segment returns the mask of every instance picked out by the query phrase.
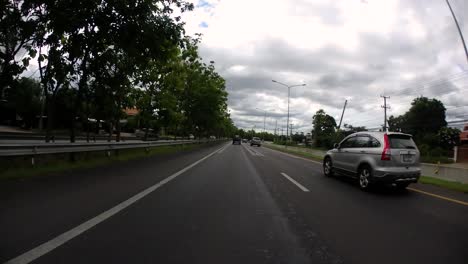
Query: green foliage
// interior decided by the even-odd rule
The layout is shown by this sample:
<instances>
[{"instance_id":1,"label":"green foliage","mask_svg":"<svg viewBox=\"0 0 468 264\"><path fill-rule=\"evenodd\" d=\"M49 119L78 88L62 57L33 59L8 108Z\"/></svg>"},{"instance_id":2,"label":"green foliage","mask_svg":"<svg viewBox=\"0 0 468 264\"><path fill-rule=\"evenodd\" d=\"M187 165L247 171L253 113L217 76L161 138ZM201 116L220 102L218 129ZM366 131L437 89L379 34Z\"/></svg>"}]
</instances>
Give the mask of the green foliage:
<instances>
[{"instance_id":1,"label":"green foliage","mask_svg":"<svg viewBox=\"0 0 468 264\"><path fill-rule=\"evenodd\" d=\"M13 86L16 78L20 74L29 66L29 61L31 57L35 57L35 51L31 45L32 38L36 22L34 16L27 16L28 12L21 8L21 1L13 0L0 0L0 98L5 88Z\"/></svg>"},{"instance_id":2,"label":"green foliage","mask_svg":"<svg viewBox=\"0 0 468 264\"><path fill-rule=\"evenodd\" d=\"M20 117L21 121L18 125L23 126L26 128L31 128L34 123L36 119L36 115L40 112L41 102L41 91L40 84L35 80L24 77L13 83L12 87L8 89L6 94L7 106L7 110L5 110L14 114L9 119L14 120L16 116Z\"/></svg>"},{"instance_id":3,"label":"green foliage","mask_svg":"<svg viewBox=\"0 0 468 264\"><path fill-rule=\"evenodd\" d=\"M333 138L332 138L335 133L336 123L335 119L331 115L326 114L324 110L320 109L316 113L313 117L313 129L312 133L315 140L315 147L324 147L331 148L333 145Z\"/></svg>"},{"instance_id":4,"label":"green foliage","mask_svg":"<svg viewBox=\"0 0 468 264\"><path fill-rule=\"evenodd\" d=\"M427 144L420 144L419 146L418 144L418 148L420 152L421 157L422 156L430 156L431 147Z\"/></svg>"},{"instance_id":5,"label":"green foliage","mask_svg":"<svg viewBox=\"0 0 468 264\"><path fill-rule=\"evenodd\" d=\"M128 122L123 129L130 130L151 128L158 132L161 128L173 135L221 136L232 135L236 130L227 111L227 93L225 89L225 81L216 71L214 62L204 63L198 52L199 37L193 38L184 35L184 24L176 14L192 10L194 5L184 0L165 1L129 0L117 1L27 0L23 1L1 0L0 43L1 85L13 83L14 78L29 66L29 58L37 56L39 65L40 86L43 91L47 112L47 136L51 134L52 129L60 127L70 128L70 140L74 141L78 121L84 127L88 127L88 118L93 118L106 123L120 134L120 120L125 117L123 109L136 107L139 111L138 116ZM19 61L14 60L18 50L27 50L26 56ZM24 100L38 97L31 90ZM39 114L36 103L32 103L31 112Z\"/></svg>"},{"instance_id":6,"label":"green foliage","mask_svg":"<svg viewBox=\"0 0 468 264\"><path fill-rule=\"evenodd\" d=\"M357 131L348 131L338 130L334 133L330 135L332 144L331 146L325 146L328 148L334 147L333 146L334 143L338 143L342 141L345 137L355 132L359 132Z\"/></svg>"},{"instance_id":7,"label":"green foliage","mask_svg":"<svg viewBox=\"0 0 468 264\"><path fill-rule=\"evenodd\" d=\"M345 131L342 131L343 135L347 135L346 136L356 132L367 131L366 127L364 126L355 126L357 127L348 124L344 124Z\"/></svg>"},{"instance_id":8,"label":"green foliage","mask_svg":"<svg viewBox=\"0 0 468 264\"><path fill-rule=\"evenodd\" d=\"M460 135L461 131L460 130L456 128L442 127L437 134L438 140L439 140L439 144L442 148L447 149L453 149L453 147L459 145L460 143Z\"/></svg>"},{"instance_id":9,"label":"green foliage","mask_svg":"<svg viewBox=\"0 0 468 264\"><path fill-rule=\"evenodd\" d=\"M423 161L431 162L443 160L448 161L446 150L449 150L459 143L459 136L460 130L446 127L445 114L445 108L442 102L436 99L429 99L425 97L419 97L414 99L409 110L404 114L396 117L391 115L388 120L389 128L392 131L398 131L410 134L412 135L420 150Z\"/></svg>"},{"instance_id":10,"label":"green foliage","mask_svg":"<svg viewBox=\"0 0 468 264\"><path fill-rule=\"evenodd\" d=\"M468 193L468 184L458 182L446 181L441 179L424 176L421 176L420 181L422 183L426 184L430 184L438 186L449 189L466 193Z\"/></svg>"},{"instance_id":11,"label":"green foliage","mask_svg":"<svg viewBox=\"0 0 468 264\"><path fill-rule=\"evenodd\" d=\"M399 131L413 135L417 143L430 143L426 140L432 141L433 140L426 135L433 135L437 134L439 130L447 125L445 118L445 108L442 102L436 99L429 99L425 97L419 97L414 99L409 110L403 115L396 117L390 116L388 120L390 131Z\"/></svg>"}]
</instances>

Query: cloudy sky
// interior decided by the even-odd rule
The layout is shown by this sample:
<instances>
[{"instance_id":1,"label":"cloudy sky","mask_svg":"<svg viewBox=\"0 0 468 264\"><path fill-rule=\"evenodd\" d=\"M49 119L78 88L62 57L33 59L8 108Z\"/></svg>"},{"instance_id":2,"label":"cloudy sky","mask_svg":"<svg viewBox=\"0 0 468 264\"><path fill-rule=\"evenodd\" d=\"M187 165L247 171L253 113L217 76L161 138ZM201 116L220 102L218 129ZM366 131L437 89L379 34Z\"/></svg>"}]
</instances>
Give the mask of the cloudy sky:
<instances>
[{"instance_id":1,"label":"cloudy sky","mask_svg":"<svg viewBox=\"0 0 468 264\"><path fill-rule=\"evenodd\" d=\"M422 95L439 99L446 105L449 120L468 118L468 65L458 33L445 0L241 0L195 0L195 11L184 15L188 34L203 33L201 53L206 61L214 60L218 71L226 79L231 116L238 127L249 129L255 127L259 132L263 127L263 118L266 110L266 130L273 132L276 122L279 129L286 126L287 104L287 88L274 83L272 79L291 85L305 83L305 87L291 88L290 113L294 131L310 132L312 117L318 109L323 109L338 121L345 99L348 103L343 123L374 128L383 124L382 95L390 96L388 102L391 107L388 115L400 115L408 109L413 98ZM464 0L450 0L466 38L468 38L468 3Z\"/></svg>"}]
</instances>

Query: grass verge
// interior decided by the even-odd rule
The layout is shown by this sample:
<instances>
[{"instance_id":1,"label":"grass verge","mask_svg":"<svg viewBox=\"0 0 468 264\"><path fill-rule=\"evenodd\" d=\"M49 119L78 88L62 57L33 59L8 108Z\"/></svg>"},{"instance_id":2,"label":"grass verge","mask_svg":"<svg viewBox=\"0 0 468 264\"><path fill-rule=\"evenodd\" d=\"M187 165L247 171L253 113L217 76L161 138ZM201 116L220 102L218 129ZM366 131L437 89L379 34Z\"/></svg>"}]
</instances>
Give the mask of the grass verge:
<instances>
[{"instance_id":1,"label":"grass verge","mask_svg":"<svg viewBox=\"0 0 468 264\"><path fill-rule=\"evenodd\" d=\"M271 144L263 144L263 146L268 148L291 154L309 159L316 161L320 161L320 163L323 159L323 157L306 152L294 150L276 146Z\"/></svg>"},{"instance_id":2,"label":"grass verge","mask_svg":"<svg viewBox=\"0 0 468 264\"><path fill-rule=\"evenodd\" d=\"M440 179L425 176L421 176L419 181L420 183L429 184L449 189L466 193L468 193L468 184L457 182L448 181Z\"/></svg>"},{"instance_id":3,"label":"grass verge","mask_svg":"<svg viewBox=\"0 0 468 264\"><path fill-rule=\"evenodd\" d=\"M177 145L173 146L160 146L151 148L146 152L143 148L137 149L131 149L119 150L118 153L114 152L108 158L103 151L99 152L93 152L75 153L74 157L75 161L70 162L70 154L40 155L36 157L35 166L31 166L31 157L17 157L2 161L0 164L0 181L4 180L35 177L65 172L78 169L91 168L118 162L133 160L151 156L167 154L199 148L202 145Z\"/></svg>"}]
</instances>

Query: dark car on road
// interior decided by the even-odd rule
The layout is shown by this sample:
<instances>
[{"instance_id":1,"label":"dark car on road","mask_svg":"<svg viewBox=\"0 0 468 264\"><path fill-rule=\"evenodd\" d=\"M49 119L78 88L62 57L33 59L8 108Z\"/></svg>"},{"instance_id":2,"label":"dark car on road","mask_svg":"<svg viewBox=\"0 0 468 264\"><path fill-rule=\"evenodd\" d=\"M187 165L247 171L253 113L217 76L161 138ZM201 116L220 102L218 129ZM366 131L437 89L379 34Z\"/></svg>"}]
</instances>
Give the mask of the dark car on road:
<instances>
[{"instance_id":1,"label":"dark car on road","mask_svg":"<svg viewBox=\"0 0 468 264\"><path fill-rule=\"evenodd\" d=\"M233 138L233 140L232 144L239 144L240 146L241 142L241 137L237 135L236 134Z\"/></svg>"},{"instance_id":2,"label":"dark car on road","mask_svg":"<svg viewBox=\"0 0 468 264\"><path fill-rule=\"evenodd\" d=\"M360 188L364 190L368 189L375 184L380 183L396 185L399 189L404 189L411 183L416 183L419 179L421 173L420 162L420 153L410 134L406 134L393 132L359 132L350 135L327 152L323 160L323 168L325 176L331 176L335 174L339 174L352 177L358 179Z\"/></svg>"}]
</instances>

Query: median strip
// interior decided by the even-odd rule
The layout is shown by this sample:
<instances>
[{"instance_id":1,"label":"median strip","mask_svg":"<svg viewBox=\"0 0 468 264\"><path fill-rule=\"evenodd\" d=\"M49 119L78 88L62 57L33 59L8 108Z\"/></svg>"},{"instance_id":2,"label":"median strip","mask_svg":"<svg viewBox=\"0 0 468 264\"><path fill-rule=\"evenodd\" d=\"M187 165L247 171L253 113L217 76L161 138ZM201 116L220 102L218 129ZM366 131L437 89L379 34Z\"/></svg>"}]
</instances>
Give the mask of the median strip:
<instances>
[{"instance_id":1,"label":"median strip","mask_svg":"<svg viewBox=\"0 0 468 264\"><path fill-rule=\"evenodd\" d=\"M285 149L281 149L276 147L272 147L271 145L266 145L265 143L265 147L273 151L275 151L287 156L297 159L299 159L315 163L320 164L322 164L323 163L318 161L320 161L324 158L322 157L315 156L313 155L308 153L302 152L298 152Z\"/></svg>"}]
</instances>

